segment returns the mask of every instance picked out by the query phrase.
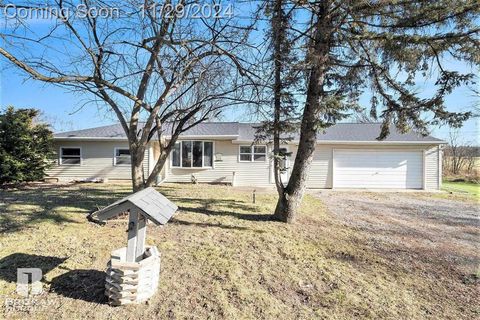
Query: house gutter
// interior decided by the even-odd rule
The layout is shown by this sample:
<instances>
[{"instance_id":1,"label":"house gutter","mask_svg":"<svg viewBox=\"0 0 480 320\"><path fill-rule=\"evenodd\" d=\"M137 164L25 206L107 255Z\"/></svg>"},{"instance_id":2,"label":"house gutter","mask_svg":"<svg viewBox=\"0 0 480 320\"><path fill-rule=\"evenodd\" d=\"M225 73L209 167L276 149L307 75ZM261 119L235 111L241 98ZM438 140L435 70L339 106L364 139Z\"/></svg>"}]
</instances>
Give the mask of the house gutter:
<instances>
[{"instance_id":1,"label":"house gutter","mask_svg":"<svg viewBox=\"0 0 480 320\"><path fill-rule=\"evenodd\" d=\"M445 141L380 141L356 141L334 140L319 140L316 144L321 144L360 145L433 145L431 144L440 145L444 145L449 144ZM214 140L230 140L234 144L252 144L254 140L237 140L237 135L191 135L187 136L180 136L177 140L203 140L207 139ZM125 137L54 137L54 141L123 141L127 142L129 140ZM286 144L299 145L299 140L286 142ZM167 140L171 138L171 136L163 136Z\"/></svg>"},{"instance_id":2,"label":"house gutter","mask_svg":"<svg viewBox=\"0 0 480 320\"><path fill-rule=\"evenodd\" d=\"M449 143L442 141L350 141L340 140L342 141L334 140L321 140L316 142L316 144L328 145L332 144L349 145L433 145L431 144L440 145L444 145ZM251 144L255 141L251 140L232 140L232 144ZM298 145L300 141L291 141L284 144L289 144Z\"/></svg>"},{"instance_id":3,"label":"house gutter","mask_svg":"<svg viewBox=\"0 0 480 320\"><path fill-rule=\"evenodd\" d=\"M226 140L235 139L239 136L237 135L180 135L177 140L189 140L187 139L194 140L210 139L215 140ZM166 138L165 139L169 140L172 136L162 136Z\"/></svg>"},{"instance_id":4,"label":"house gutter","mask_svg":"<svg viewBox=\"0 0 480 320\"><path fill-rule=\"evenodd\" d=\"M55 141L128 141L127 137L80 137L76 136L72 137L57 137L53 136ZM195 140L202 140L206 139L215 140L230 140L234 139L238 137L238 135L180 135L179 140L188 140L186 139ZM168 140L172 137L170 136L161 136Z\"/></svg>"},{"instance_id":5,"label":"house gutter","mask_svg":"<svg viewBox=\"0 0 480 320\"><path fill-rule=\"evenodd\" d=\"M54 135L53 140L58 141L123 141L128 142L128 139L125 137L55 137Z\"/></svg>"}]
</instances>

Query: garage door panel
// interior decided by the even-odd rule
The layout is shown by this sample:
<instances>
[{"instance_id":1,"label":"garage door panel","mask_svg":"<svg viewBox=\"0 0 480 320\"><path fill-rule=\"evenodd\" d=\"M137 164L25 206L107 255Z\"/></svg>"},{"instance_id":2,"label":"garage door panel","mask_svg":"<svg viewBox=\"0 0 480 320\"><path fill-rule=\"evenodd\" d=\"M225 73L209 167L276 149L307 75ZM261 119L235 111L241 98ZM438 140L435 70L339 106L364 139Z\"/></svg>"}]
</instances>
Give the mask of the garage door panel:
<instances>
[{"instance_id":1,"label":"garage door panel","mask_svg":"<svg viewBox=\"0 0 480 320\"><path fill-rule=\"evenodd\" d=\"M334 155L334 188L422 188L423 170L423 155L421 151L378 150L335 150Z\"/></svg>"}]
</instances>

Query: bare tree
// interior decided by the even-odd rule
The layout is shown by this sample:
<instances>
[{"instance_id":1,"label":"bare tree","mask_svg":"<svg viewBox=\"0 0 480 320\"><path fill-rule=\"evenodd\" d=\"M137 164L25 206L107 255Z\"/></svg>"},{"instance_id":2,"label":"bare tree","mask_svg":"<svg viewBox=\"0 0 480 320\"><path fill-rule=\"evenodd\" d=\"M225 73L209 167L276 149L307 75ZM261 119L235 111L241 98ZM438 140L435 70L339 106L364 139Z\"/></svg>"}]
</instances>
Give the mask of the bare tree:
<instances>
[{"instance_id":1,"label":"bare tree","mask_svg":"<svg viewBox=\"0 0 480 320\"><path fill-rule=\"evenodd\" d=\"M479 152L480 148L477 146L467 146L466 149L466 153L465 170L468 175L474 175L477 180L478 178L476 168L477 162L480 156Z\"/></svg>"},{"instance_id":2,"label":"bare tree","mask_svg":"<svg viewBox=\"0 0 480 320\"><path fill-rule=\"evenodd\" d=\"M182 9L193 3L182 0L177 2L173 8L170 0L162 4L148 1L120 1L116 2L94 1L80 1L81 7L77 1L49 1L40 10L35 1L25 1L23 7L34 12L47 12L54 18L37 29L30 25L28 20L10 17L6 22L6 30L0 34L4 44L0 50L0 55L33 79L91 95L96 102L106 105L114 112L127 136L130 148L133 189L137 190L152 185L181 133L204 121L217 115L225 106L246 103L245 94L251 75L247 70L247 61L241 58L250 28L236 24L233 18L224 15L214 0L210 3L212 10L208 16L188 17ZM149 177L143 177L142 162L148 144L156 139L160 144L160 155ZM99 15L84 12L100 12L100 8L110 14Z\"/></svg>"},{"instance_id":3,"label":"bare tree","mask_svg":"<svg viewBox=\"0 0 480 320\"><path fill-rule=\"evenodd\" d=\"M470 175L474 173L475 166L478 155L478 147L473 146L472 144L466 141L462 138L458 129L451 129L449 135L448 146L444 149L443 158L443 165L445 172L450 173L454 175L458 175L464 172L466 175Z\"/></svg>"},{"instance_id":4,"label":"bare tree","mask_svg":"<svg viewBox=\"0 0 480 320\"><path fill-rule=\"evenodd\" d=\"M376 123L377 121L375 118L370 115L363 109L361 110L355 111L352 117L355 122L362 123Z\"/></svg>"},{"instance_id":5,"label":"bare tree","mask_svg":"<svg viewBox=\"0 0 480 320\"><path fill-rule=\"evenodd\" d=\"M450 164L450 169L451 173L455 174L459 174L461 168L464 166L465 162L463 143L460 140L459 130L451 130L449 134L449 144L446 150L445 157L449 160Z\"/></svg>"}]
</instances>

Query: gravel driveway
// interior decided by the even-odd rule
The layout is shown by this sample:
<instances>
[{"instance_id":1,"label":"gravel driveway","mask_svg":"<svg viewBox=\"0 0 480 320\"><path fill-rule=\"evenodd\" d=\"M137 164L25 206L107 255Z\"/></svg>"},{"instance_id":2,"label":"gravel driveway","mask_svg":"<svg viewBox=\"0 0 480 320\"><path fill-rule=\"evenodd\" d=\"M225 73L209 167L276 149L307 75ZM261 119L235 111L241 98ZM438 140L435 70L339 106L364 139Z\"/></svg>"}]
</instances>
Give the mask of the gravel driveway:
<instances>
[{"instance_id":1,"label":"gravel driveway","mask_svg":"<svg viewBox=\"0 0 480 320\"><path fill-rule=\"evenodd\" d=\"M376 250L378 254L389 258L393 263L405 268L419 268L427 273L435 269L436 276L452 276L453 272L463 281L475 286L479 284L480 266L480 232L478 204L473 202L465 202L436 198L428 194L414 193L386 193L329 191L316 191L313 194L325 203L329 212L335 216L341 223L359 232L368 241L368 246Z\"/></svg>"}]
</instances>

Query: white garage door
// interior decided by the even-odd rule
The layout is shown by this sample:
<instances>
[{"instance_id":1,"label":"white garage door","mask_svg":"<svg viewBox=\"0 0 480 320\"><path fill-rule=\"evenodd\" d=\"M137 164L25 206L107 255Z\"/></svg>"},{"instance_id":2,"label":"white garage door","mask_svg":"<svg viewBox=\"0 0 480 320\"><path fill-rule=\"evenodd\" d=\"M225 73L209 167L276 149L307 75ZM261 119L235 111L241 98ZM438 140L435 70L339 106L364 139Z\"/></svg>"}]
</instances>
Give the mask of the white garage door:
<instances>
[{"instance_id":1,"label":"white garage door","mask_svg":"<svg viewBox=\"0 0 480 320\"><path fill-rule=\"evenodd\" d=\"M423 186L423 151L375 150L334 150L334 155L333 188L390 188L421 189Z\"/></svg>"}]
</instances>

